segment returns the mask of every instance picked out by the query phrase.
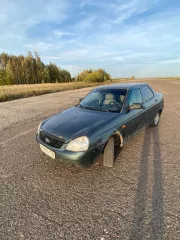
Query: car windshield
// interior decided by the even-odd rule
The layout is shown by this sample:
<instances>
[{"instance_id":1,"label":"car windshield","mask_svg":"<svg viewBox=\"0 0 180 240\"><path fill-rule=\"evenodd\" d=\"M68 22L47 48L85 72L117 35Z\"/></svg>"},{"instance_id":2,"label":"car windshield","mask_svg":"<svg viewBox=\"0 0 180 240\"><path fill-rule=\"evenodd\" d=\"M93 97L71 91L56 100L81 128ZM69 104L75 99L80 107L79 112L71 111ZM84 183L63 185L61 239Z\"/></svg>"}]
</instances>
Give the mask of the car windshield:
<instances>
[{"instance_id":1,"label":"car windshield","mask_svg":"<svg viewBox=\"0 0 180 240\"><path fill-rule=\"evenodd\" d=\"M127 90L123 89L96 89L91 92L79 103L78 107L94 110L99 111L103 111L120 112L123 105L124 100L126 95Z\"/></svg>"}]
</instances>

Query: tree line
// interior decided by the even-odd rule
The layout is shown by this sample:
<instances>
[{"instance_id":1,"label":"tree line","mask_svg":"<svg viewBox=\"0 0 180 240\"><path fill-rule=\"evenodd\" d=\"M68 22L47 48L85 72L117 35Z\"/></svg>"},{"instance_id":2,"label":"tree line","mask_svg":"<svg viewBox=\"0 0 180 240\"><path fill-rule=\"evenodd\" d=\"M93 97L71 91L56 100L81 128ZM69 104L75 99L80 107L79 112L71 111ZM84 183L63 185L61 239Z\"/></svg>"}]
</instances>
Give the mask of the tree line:
<instances>
[{"instance_id":1,"label":"tree line","mask_svg":"<svg viewBox=\"0 0 180 240\"><path fill-rule=\"evenodd\" d=\"M87 69L78 74L75 78L71 78L71 74L66 70L59 68L56 64L51 62L47 66L42 62L40 57L36 51L34 55L29 51L27 56L20 55L16 56L17 55L11 55L4 52L0 54L0 85L12 85L27 84L50 83L60 83L73 81L82 82L103 82L107 80L111 80L111 75L103 69L91 70L93 69Z\"/></svg>"},{"instance_id":2,"label":"tree line","mask_svg":"<svg viewBox=\"0 0 180 240\"><path fill-rule=\"evenodd\" d=\"M19 55L17 56L8 54L4 52L0 54L0 85L11 85L26 84L49 83L55 83L70 82L71 80L71 74L66 70L59 68L56 64L51 62L47 65L44 64L41 60L37 52L34 53L34 55L30 52L29 51L27 56Z\"/></svg>"}]
</instances>

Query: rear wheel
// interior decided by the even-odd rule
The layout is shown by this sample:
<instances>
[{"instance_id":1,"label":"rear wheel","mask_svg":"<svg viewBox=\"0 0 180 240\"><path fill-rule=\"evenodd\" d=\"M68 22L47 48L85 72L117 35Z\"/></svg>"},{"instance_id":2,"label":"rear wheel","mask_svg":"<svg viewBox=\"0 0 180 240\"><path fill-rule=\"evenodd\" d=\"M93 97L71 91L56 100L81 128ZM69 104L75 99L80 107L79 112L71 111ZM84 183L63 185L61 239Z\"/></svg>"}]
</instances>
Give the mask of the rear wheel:
<instances>
[{"instance_id":1,"label":"rear wheel","mask_svg":"<svg viewBox=\"0 0 180 240\"><path fill-rule=\"evenodd\" d=\"M103 166L108 167L113 167L114 161L114 154L115 144L114 139L112 136L108 141L105 147L103 157Z\"/></svg>"},{"instance_id":2,"label":"rear wheel","mask_svg":"<svg viewBox=\"0 0 180 240\"><path fill-rule=\"evenodd\" d=\"M150 125L153 127L157 126L159 122L160 118L160 112L158 112L153 120L152 124Z\"/></svg>"}]
</instances>

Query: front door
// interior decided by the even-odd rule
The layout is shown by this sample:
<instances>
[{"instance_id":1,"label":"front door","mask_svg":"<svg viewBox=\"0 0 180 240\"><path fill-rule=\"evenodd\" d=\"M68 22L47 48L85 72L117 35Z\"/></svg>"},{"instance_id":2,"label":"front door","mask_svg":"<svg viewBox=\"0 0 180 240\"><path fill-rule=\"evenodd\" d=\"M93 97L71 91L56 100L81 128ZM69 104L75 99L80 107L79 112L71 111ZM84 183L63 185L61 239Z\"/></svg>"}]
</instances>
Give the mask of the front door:
<instances>
[{"instance_id":1,"label":"front door","mask_svg":"<svg viewBox=\"0 0 180 240\"><path fill-rule=\"evenodd\" d=\"M144 107L143 109L139 109L127 110L131 106L134 104L143 104L143 101L141 93L139 88L131 90L130 91L128 94L127 102L126 103L126 107L125 112L126 110L125 119L125 126L124 131L125 137L125 141L127 140L133 135L141 129L144 125L144 120L145 114Z\"/></svg>"}]
</instances>

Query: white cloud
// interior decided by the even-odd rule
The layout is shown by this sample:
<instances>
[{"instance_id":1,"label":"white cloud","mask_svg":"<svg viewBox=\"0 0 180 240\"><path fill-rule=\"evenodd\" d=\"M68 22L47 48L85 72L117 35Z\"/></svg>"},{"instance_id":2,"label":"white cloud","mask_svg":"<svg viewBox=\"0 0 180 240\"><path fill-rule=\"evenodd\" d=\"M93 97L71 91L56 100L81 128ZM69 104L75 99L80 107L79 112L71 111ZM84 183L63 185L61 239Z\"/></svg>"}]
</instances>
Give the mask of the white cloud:
<instances>
[{"instance_id":1,"label":"white cloud","mask_svg":"<svg viewBox=\"0 0 180 240\"><path fill-rule=\"evenodd\" d=\"M175 59L163 60L156 62L159 64L163 64L176 63L180 63L180 58L173 58Z\"/></svg>"},{"instance_id":2,"label":"white cloud","mask_svg":"<svg viewBox=\"0 0 180 240\"><path fill-rule=\"evenodd\" d=\"M58 20L58 22L60 22L66 18L67 14L68 6L68 2L65 0L57 1L59 0L51 0L51 2L44 2L44 0L40 0L36 2L32 1L25 1L17 0L15 3L13 0L5 1L6 0L1 0L0 15L0 25L3 30L6 30L8 26L8 30L15 31L23 33L23 31L25 31L31 26L42 21L53 21Z\"/></svg>"},{"instance_id":3,"label":"white cloud","mask_svg":"<svg viewBox=\"0 0 180 240\"><path fill-rule=\"evenodd\" d=\"M119 62L121 62L125 60L123 57L117 56L113 56L115 57L110 58Z\"/></svg>"},{"instance_id":4,"label":"white cloud","mask_svg":"<svg viewBox=\"0 0 180 240\"><path fill-rule=\"evenodd\" d=\"M121 14L120 15L120 16L116 18L116 19L111 22L111 24L121 24L130 17L136 12L136 9L134 8L130 9L128 11L124 12Z\"/></svg>"},{"instance_id":5,"label":"white cloud","mask_svg":"<svg viewBox=\"0 0 180 240\"><path fill-rule=\"evenodd\" d=\"M81 31L83 31L92 26L93 22L95 21L95 17L93 16L89 16L85 18L85 19L73 26L73 29L78 32Z\"/></svg>"},{"instance_id":6,"label":"white cloud","mask_svg":"<svg viewBox=\"0 0 180 240\"><path fill-rule=\"evenodd\" d=\"M85 69L83 68L85 67L76 65L72 65L66 64L68 65L64 64L60 64L62 65L60 66L63 70L64 69L68 70L71 74L73 76L77 75L79 73Z\"/></svg>"},{"instance_id":7,"label":"white cloud","mask_svg":"<svg viewBox=\"0 0 180 240\"><path fill-rule=\"evenodd\" d=\"M125 10L135 8L133 7L137 6L137 2L139 2L137 0L133 0L131 1L123 2L124 3L120 4L121 3L120 1L119 4L113 4L109 5L113 8L114 8L114 10L119 12L120 11L124 11Z\"/></svg>"},{"instance_id":8,"label":"white cloud","mask_svg":"<svg viewBox=\"0 0 180 240\"><path fill-rule=\"evenodd\" d=\"M34 51L38 51L43 60L47 63L53 60L62 67L68 69L74 74L86 68L106 67L113 77L122 74L132 75L157 74L162 70L162 66L170 67L170 71L174 70L173 65L179 63L180 46L179 48L180 38L180 9L178 8L172 10L168 8L162 9L163 5L161 0L116 0L112 1L94 0L78 0L79 5L72 0L55 0L47 1L41 0L37 1L7 0L9 1L1 0L0 19L1 36L0 41L1 51L6 51L12 53L25 53L29 50ZM48 29L47 33L45 28L42 36L38 35L38 31L29 36L28 32L39 24L43 28L47 23ZM157 5L159 10L155 9ZM151 9L151 13L147 12Z\"/></svg>"},{"instance_id":9,"label":"white cloud","mask_svg":"<svg viewBox=\"0 0 180 240\"><path fill-rule=\"evenodd\" d=\"M90 0L83 0L80 4L80 6L81 8L87 5L92 1Z\"/></svg>"},{"instance_id":10,"label":"white cloud","mask_svg":"<svg viewBox=\"0 0 180 240\"><path fill-rule=\"evenodd\" d=\"M75 36L75 33L70 32L58 31L60 30L55 30L54 33L55 34L61 37L64 36Z\"/></svg>"}]
</instances>

